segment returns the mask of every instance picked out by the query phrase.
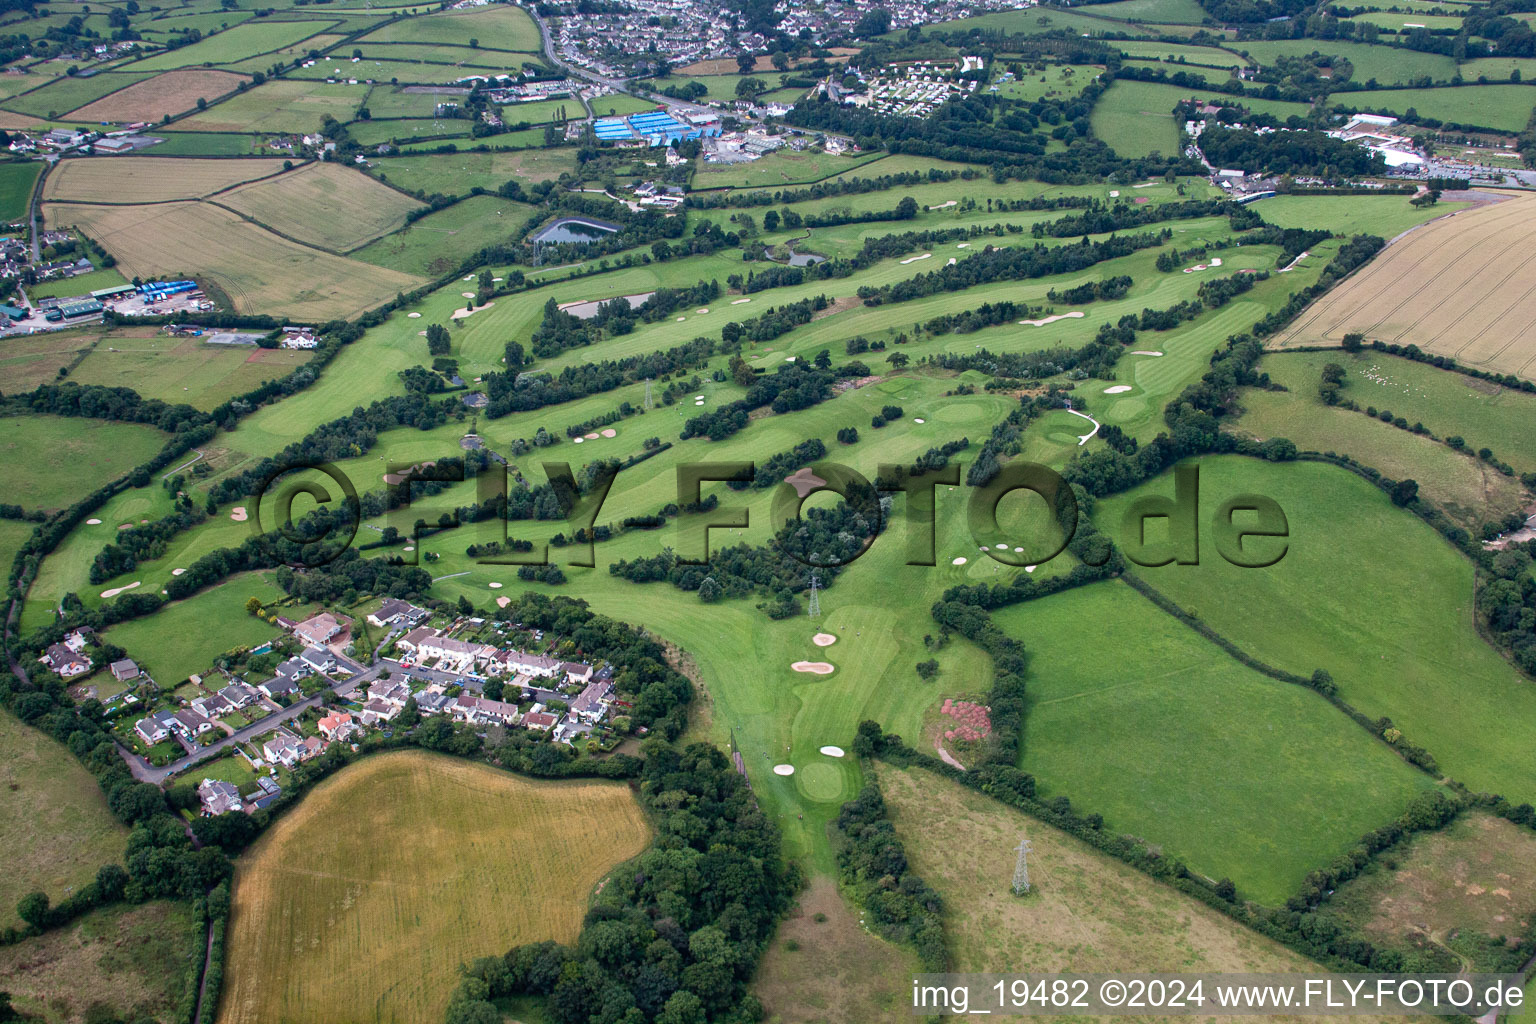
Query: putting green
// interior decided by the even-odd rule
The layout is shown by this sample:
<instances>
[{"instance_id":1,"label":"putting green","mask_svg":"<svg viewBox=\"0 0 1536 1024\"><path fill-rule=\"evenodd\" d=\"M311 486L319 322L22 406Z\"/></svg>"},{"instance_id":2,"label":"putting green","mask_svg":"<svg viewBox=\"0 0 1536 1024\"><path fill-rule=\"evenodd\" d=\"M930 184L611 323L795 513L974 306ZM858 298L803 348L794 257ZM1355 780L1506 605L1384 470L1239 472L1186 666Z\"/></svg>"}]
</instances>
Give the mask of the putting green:
<instances>
[{"instance_id":1,"label":"putting green","mask_svg":"<svg viewBox=\"0 0 1536 1024\"><path fill-rule=\"evenodd\" d=\"M818 761L798 767L796 777L800 790L809 799L820 802L829 802L842 799L852 795L852 787L846 784L845 774L841 767L826 761Z\"/></svg>"},{"instance_id":2,"label":"putting green","mask_svg":"<svg viewBox=\"0 0 1536 1024\"><path fill-rule=\"evenodd\" d=\"M929 415L936 420L949 423L968 423L984 421L987 416L988 410L982 403L960 402L953 402L940 407Z\"/></svg>"}]
</instances>

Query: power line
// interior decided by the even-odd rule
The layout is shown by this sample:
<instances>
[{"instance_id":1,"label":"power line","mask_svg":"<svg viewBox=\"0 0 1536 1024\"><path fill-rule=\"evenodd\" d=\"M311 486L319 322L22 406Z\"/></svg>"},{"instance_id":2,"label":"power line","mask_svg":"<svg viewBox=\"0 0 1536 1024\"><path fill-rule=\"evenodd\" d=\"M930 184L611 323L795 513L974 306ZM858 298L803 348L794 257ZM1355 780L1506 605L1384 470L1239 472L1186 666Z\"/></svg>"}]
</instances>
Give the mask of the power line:
<instances>
[{"instance_id":1,"label":"power line","mask_svg":"<svg viewBox=\"0 0 1536 1024\"><path fill-rule=\"evenodd\" d=\"M1031 884L1028 877L1027 855L1032 849L1030 841L1022 838L1019 846L1015 848L1017 859L1011 889L1014 895L1022 895L1029 892Z\"/></svg>"},{"instance_id":2,"label":"power line","mask_svg":"<svg viewBox=\"0 0 1536 1024\"><path fill-rule=\"evenodd\" d=\"M809 579L810 593L808 615L813 618L819 617L821 613L819 598L819 579L815 572L812 572Z\"/></svg>"}]
</instances>

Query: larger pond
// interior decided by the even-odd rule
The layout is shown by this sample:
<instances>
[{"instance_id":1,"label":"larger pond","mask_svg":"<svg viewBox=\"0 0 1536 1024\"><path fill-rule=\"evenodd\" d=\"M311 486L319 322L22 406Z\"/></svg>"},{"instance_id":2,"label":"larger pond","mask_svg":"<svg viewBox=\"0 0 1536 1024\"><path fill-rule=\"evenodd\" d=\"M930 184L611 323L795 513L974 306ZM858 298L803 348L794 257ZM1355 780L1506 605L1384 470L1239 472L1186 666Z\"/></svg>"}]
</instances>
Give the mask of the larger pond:
<instances>
[{"instance_id":1,"label":"larger pond","mask_svg":"<svg viewBox=\"0 0 1536 1024\"><path fill-rule=\"evenodd\" d=\"M619 230L619 225L582 217L565 217L552 222L533 236L533 241L541 243L586 243Z\"/></svg>"}]
</instances>

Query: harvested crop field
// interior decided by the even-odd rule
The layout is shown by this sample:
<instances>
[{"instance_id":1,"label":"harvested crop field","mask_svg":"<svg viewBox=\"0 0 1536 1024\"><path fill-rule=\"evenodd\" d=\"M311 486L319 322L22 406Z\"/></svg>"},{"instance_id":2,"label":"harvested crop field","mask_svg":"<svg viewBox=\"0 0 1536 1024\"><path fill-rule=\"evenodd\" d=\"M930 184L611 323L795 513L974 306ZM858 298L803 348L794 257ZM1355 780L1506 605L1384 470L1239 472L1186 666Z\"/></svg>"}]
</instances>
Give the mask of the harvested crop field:
<instances>
[{"instance_id":1,"label":"harvested crop field","mask_svg":"<svg viewBox=\"0 0 1536 1024\"><path fill-rule=\"evenodd\" d=\"M268 831L238 863L229 933L224 990L217 1019L224 1024L302 1019L311 1024L337 1024L363 1019L388 1024L441 1019L462 963L479 956L501 954L514 945L547 939L566 942L576 939L591 888L616 864L642 851L649 833L639 806L620 783L532 781L482 765L408 750L373 757L326 780ZM343 817L354 824L344 830L333 827Z\"/></svg>"},{"instance_id":2,"label":"harvested crop field","mask_svg":"<svg viewBox=\"0 0 1536 1024\"><path fill-rule=\"evenodd\" d=\"M266 180L246 184L218 196L217 203L242 214L279 233L331 251L342 252L367 243L404 225L408 213L423 204L356 170L335 163L316 162Z\"/></svg>"},{"instance_id":3,"label":"harvested crop field","mask_svg":"<svg viewBox=\"0 0 1536 1024\"><path fill-rule=\"evenodd\" d=\"M173 202L150 205L45 204L45 217L49 226L77 226L115 255L125 276L147 278L183 272L205 275L229 296L236 312L263 313L317 321L354 316L424 282L418 277L324 253L281 237L214 205L191 202Z\"/></svg>"},{"instance_id":4,"label":"harvested crop field","mask_svg":"<svg viewBox=\"0 0 1536 1024\"><path fill-rule=\"evenodd\" d=\"M1269 342L1275 348L1339 343L1347 332L1361 332L1369 340L1416 345L1427 352L1456 358L1460 363L1536 380L1536 285L1523 273L1536 254L1536 196L1520 195L1504 201L1462 212L1422 227L1395 244L1350 279L1337 286Z\"/></svg>"},{"instance_id":5,"label":"harvested crop field","mask_svg":"<svg viewBox=\"0 0 1536 1024\"><path fill-rule=\"evenodd\" d=\"M71 118L93 122L111 122L160 121L163 117L181 114L194 108L199 98L211 100L234 90L240 82L249 80L248 76L210 69L187 69L167 72L116 91L72 112Z\"/></svg>"},{"instance_id":6,"label":"harvested crop field","mask_svg":"<svg viewBox=\"0 0 1536 1024\"><path fill-rule=\"evenodd\" d=\"M344 122L352 120L370 87L364 84L355 85L286 79L270 81L166 127L169 131L306 133L318 131L326 114Z\"/></svg>"},{"instance_id":7,"label":"harvested crop field","mask_svg":"<svg viewBox=\"0 0 1536 1024\"><path fill-rule=\"evenodd\" d=\"M108 160L64 160L49 173L44 190L43 199L90 203L155 203L170 200L199 198L238 184L281 172L283 161L275 159L240 160L125 156Z\"/></svg>"}]
</instances>

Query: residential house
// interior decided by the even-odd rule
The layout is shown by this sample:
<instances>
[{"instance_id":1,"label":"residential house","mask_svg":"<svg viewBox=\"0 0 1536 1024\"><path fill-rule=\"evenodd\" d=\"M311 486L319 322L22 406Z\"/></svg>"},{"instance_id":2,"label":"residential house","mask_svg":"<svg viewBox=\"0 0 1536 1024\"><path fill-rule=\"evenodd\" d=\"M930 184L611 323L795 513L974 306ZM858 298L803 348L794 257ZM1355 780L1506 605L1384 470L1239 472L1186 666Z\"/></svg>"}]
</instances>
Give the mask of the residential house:
<instances>
[{"instance_id":1,"label":"residential house","mask_svg":"<svg viewBox=\"0 0 1536 1024\"><path fill-rule=\"evenodd\" d=\"M308 736L301 743L300 760L307 760L316 756L323 752L326 746L325 741L317 736Z\"/></svg>"},{"instance_id":2,"label":"residential house","mask_svg":"<svg viewBox=\"0 0 1536 1024\"><path fill-rule=\"evenodd\" d=\"M391 598L385 600L379 609L368 616L368 620L371 624L381 628L399 628L416 626L430 614L427 610L412 605L405 601Z\"/></svg>"},{"instance_id":3,"label":"residential house","mask_svg":"<svg viewBox=\"0 0 1536 1024\"><path fill-rule=\"evenodd\" d=\"M581 683L585 684L591 681L593 676L593 667L587 664L566 662L561 665L568 681L574 683Z\"/></svg>"},{"instance_id":4,"label":"residential house","mask_svg":"<svg viewBox=\"0 0 1536 1024\"><path fill-rule=\"evenodd\" d=\"M263 753L267 760L292 768L299 762L303 753L303 742L295 735L285 729L279 728L274 736L263 743Z\"/></svg>"},{"instance_id":5,"label":"residential house","mask_svg":"<svg viewBox=\"0 0 1536 1024\"><path fill-rule=\"evenodd\" d=\"M216 816L235 811L244 810L238 788L230 782L205 778L196 788L202 805L202 813L206 816Z\"/></svg>"},{"instance_id":6,"label":"residential house","mask_svg":"<svg viewBox=\"0 0 1536 1024\"><path fill-rule=\"evenodd\" d=\"M39 660L62 678L70 678L90 671L92 664L91 659L72 650L63 644L57 643L49 646Z\"/></svg>"},{"instance_id":7,"label":"residential house","mask_svg":"<svg viewBox=\"0 0 1536 1024\"><path fill-rule=\"evenodd\" d=\"M325 647L307 649L299 657L300 661L312 672L326 674L336 669L338 665L337 657Z\"/></svg>"},{"instance_id":8,"label":"residential house","mask_svg":"<svg viewBox=\"0 0 1536 1024\"><path fill-rule=\"evenodd\" d=\"M529 676L546 679L557 678L563 671L564 663L557 659L552 659L513 650L504 652L503 658L508 674Z\"/></svg>"},{"instance_id":9,"label":"residential house","mask_svg":"<svg viewBox=\"0 0 1536 1024\"><path fill-rule=\"evenodd\" d=\"M196 699L191 702L192 709L206 718L212 719L221 717L235 710L234 705L219 694Z\"/></svg>"},{"instance_id":10,"label":"residential house","mask_svg":"<svg viewBox=\"0 0 1536 1024\"><path fill-rule=\"evenodd\" d=\"M172 716L171 729L190 739L212 730L214 724L201 714L193 710L188 709L175 712Z\"/></svg>"},{"instance_id":11,"label":"residential house","mask_svg":"<svg viewBox=\"0 0 1536 1024\"><path fill-rule=\"evenodd\" d=\"M218 695L226 701L235 709L241 709L258 700L260 695L256 689L243 682L236 681L219 691Z\"/></svg>"},{"instance_id":12,"label":"residential house","mask_svg":"<svg viewBox=\"0 0 1536 1024\"><path fill-rule=\"evenodd\" d=\"M325 738L333 741L344 740L355 731L356 727L350 714L343 712L334 712L318 720L318 729Z\"/></svg>"},{"instance_id":13,"label":"residential house","mask_svg":"<svg viewBox=\"0 0 1536 1024\"><path fill-rule=\"evenodd\" d=\"M424 661L431 658L438 659L437 669L457 674L470 674L477 663L494 658L498 652L491 646L435 636L421 640L417 648L418 658Z\"/></svg>"},{"instance_id":14,"label":"residential house","mask_svg":"<svg viewBox=\"0 0 1536 1024\"><path fill-rule=\"evenodd\" d=\"M143 742L151 746L164 740L170 736L170 728L169 723L173 715L171 711L163 711L142 719L135 723L134 730Z\"/></svg>"},{"instance_id":15,"label":"residential house","mask_svg":"<svg viewBox=\"0 0 1536 1024\"><path fill-rule=\"evenodd\" d=\"M363 705L360 715L362 722L366 725L374 725L378 723L391 721L401 713L401 707L376 699L371 699Z\"/></svg>"},{"instance_id":16,"label":"residential house","mask_svg":"<svg viewBox=\"0 0 1536 1024\"><path fill-rule=\"evenodd\" d=\"M414 629L399 638L396 642L398 647L412 653L418 652L420 645L428 639L437 636L438 631L433 628L423 626Z\"/></svg>"},{"instance_id":17,"label":"residential house","mask_svg":"<svg viewBox=\"0 0 1536 1024\"><path fill-rule=\"evenodd\" d=\"M450 711L455 702L455 698L448 697L440 689L430 688L414 695L419 713L425 715L436 714Z\"/></svg>"},{"instance_id":18,"label":"residential house","mask_svg":"<svg viewBox=\"0 0 1536 1024\"><path fill-rule=\"evenodd\" d=\"M399 708L403 708L410 697L410 690L405 684L389 680L378 680L371 684L367 692L370 699L379 700Z\"/></svg>"},{"instance_id":19,"label":"residential house","mask_svg":"<svg viewBox=\"0 0 1536 1024\"><path fill-rule=\"evenodd\" d=\"M139 667L132 659L125 658L111 663L109 669L114 678L120 682L127 682L139 677L141 673Z\"/></svg>"},{"instance_id":20,"label":"residential house","mask_svg":"<svg viewBox=\"0 0 1536 1024\"><path fill-rule=\"evenodd\" d=\"M320 613L298 624L294 629L294 635L310 647L322 647L343 631L343 625L331 613Z\"/></svg>"},{"instance_id":21,"label":"residential house","mask_svg":"<svg viewBox=\"0 0 1536 1024\"><path fill-rule=\"evenodd\" d=\"M522 723L524 727L531 730L548 731L558 723L558 716L549 712L535 711L523 716Z\"/></svg>"},{"instance_id":22,"label":"residential house","mask_svg":"<svg viewBox=\"0 0 1536 1024\"><path fill-rule=\"evenodd\" d=\"M280 675L258 685L259 690L268 697L275 699L281 696L293 697L299 693L299 688L297 683L291 676Z\"/></svg>"},{"instance_id":23,"label":"residential house","mask_svg":"<svg viewBox=\"0 0 1536 1024\"><path fill-rule=\"evenodd\" d=\"M475 724L515 725L519 720L520 714L515 704L465 694L459 696L449 710L455 719Z\"/></svg>"},{"instance_id":24,"label":"residential house","mask_svg":"<svg viewBox=\"0 0 1536 1024\"><path fill-rule=\"evenodd\" d=\"M573 716L589 723L599 722L606 716L614 688L611 683L594 681L589 683L571 704L570 711Z\"/></svg>"},{"instance_id":25,"label":"residential house","mask_svg":"<svg viewBox=\"0 0 1536 1024\"><path fill-rule=\"evenodd\" d=\"M77 654L83 654L94 631L91 627L83 626L70 631L63 638L63 644Z\"/></svg>"}]
</instances>

